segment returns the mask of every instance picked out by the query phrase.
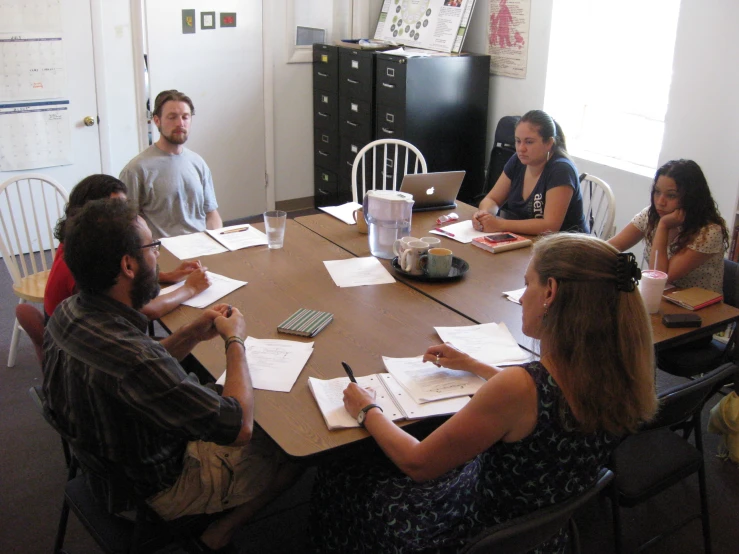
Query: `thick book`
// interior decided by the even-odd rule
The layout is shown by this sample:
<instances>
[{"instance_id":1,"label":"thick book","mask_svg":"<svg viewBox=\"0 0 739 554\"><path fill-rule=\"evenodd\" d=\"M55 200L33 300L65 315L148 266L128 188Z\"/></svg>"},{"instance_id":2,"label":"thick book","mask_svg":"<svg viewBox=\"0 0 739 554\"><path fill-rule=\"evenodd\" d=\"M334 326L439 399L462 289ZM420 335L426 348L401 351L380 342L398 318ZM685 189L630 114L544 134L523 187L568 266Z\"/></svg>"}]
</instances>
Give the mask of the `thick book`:
<instances>
[{"instance_id":1,"label":"thick book","mask_svg":"<svg viewBox=\"0 0 739 554\"><path fill-rule=\"evenodd\" d=\"M698 287L691 288L676 290L672 290L663 294L663 298L668 301L678 305L686 309L694 311L711 305L719 302L723 300L723 294Z\"/></svg>"},{"instance_id":2,"label":"thick book","mask_svg":"<svg viewBox=\"0 0 739 554\"><path fill-rule=\"evenodd\" d=\"M303 308L297 311L284 321L277 326L278 332L296 335L304 337L314 337L331 322L333 318L333 314L326 312L317 311Z\"/></svg>"},{"instance_id":3,"label":"thick book","mask_svg":"<svg viewBox=\"0 0 739 554\"><path fill-rule=\"evenodd\" d=\"M374 389L376 394L375 403L381 407L385 415L393 421L454 414L468 403L471 397L465 396L419 404L413 399L390 373L381 373L355 378L361 387ZM360 427L358 423L346 410L343 403L343 392L350 382L348 377L325 380L308 377L308 385L316 401L329 430Z\"/></svg>"},{"instance_id":4,"label":"thick book","mask_svg":"<svg viewBox=\"0 0 739 554\"><path fill-rule=\"evenodd\" d=\"M493 253L497 253L531 246L533 243L530 239L508 232L495 233L481 237L474 238L471 243L473 245Z\"/></svg>"}]
</instances>

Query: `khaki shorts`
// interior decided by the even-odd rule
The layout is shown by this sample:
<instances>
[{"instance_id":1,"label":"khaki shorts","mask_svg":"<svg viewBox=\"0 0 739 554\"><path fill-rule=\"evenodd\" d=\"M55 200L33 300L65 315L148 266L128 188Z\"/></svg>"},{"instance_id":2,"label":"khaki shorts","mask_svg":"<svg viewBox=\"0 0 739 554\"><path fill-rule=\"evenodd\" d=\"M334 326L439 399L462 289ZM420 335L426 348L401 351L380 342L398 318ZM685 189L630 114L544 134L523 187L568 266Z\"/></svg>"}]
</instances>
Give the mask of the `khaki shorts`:
<instances>
[{"instance_id":1,"label":"khaki shorts","mask_svg":"<svg viewBox=\"0 0 739 554\"><path fill-rule=\"evenodd\" d=\"M189 515L219 513L259 497L269 489L282 466L287 463L287 457L263 430L255 426L252 438L246 446L223 446L209 442L197 441L189 442L183 460L183 470L175 485L146 499L150 506L166 521Z\"/></svg>"}]
</instances>

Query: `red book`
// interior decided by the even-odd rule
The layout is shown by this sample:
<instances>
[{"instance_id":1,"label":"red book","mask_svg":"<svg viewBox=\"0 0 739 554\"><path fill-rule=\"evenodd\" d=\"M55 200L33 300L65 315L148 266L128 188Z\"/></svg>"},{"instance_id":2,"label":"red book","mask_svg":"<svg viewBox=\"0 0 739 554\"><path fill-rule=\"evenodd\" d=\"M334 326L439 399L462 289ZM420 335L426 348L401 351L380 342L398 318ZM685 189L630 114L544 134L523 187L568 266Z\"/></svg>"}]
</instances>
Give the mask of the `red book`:
<instances>
[{"instance_id":1,"label":"red book","mask_svg":"<svg viewBox=\"0 0 739 554\"><path fill-rule=\"evenodd\" d=\"M530 239L508 232L501 232L475 238L471 242L473 245L493 253L497 253L530 246L534 243Z\"/></svg>"}]
</instances>

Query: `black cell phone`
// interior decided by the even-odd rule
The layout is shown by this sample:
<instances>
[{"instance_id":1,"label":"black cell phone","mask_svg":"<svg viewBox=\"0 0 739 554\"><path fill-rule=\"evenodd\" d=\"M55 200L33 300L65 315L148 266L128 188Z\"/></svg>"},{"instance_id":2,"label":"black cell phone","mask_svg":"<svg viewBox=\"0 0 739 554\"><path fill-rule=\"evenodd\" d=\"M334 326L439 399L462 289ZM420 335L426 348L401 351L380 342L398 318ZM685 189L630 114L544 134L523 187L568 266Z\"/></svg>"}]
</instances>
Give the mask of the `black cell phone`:
<instances>
[{"instance_id":1,"label":"black cell phone","mask_svg":"<svg viewBox=\"0 0 739 554\"><path fill-rule=\"evenodd\" d=\"M509 233L493 233L495 234L488 235L484 237L487 241L496 243L499 242L505 242L515 240L516 236Z\"/></svg>"},{"instance_id":2,"label":"black cell phone","mask_svg":"<svg viewBox=\"0 0 739 554\"><path fill-rule=\"evenodd\" d=\"M695 327L700 327L702 324L702 320L700 316L696 314L664 314L662 318L662 323L667 327L672 328Z\"/></svg>"}]
</instances>

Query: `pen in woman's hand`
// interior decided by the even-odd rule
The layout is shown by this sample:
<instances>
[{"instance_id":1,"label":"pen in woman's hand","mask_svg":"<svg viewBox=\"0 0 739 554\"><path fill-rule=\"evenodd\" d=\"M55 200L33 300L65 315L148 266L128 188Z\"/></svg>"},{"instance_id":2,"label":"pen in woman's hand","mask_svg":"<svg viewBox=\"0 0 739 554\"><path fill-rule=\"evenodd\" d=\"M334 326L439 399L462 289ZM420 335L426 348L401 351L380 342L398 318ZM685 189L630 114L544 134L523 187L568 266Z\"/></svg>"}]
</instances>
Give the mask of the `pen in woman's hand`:
<instances>
[{"instance_id":1,"label":"pen in woman's hand","mask_svg":"<svg viewBox=\"0 0 739 554\"><path fill-rule=\"evenodd\" d=\"M357 383L352 370L350 366L345 362L342 361L341 363L345 371L353 383Z\"/></svg>"}]
</instances>

